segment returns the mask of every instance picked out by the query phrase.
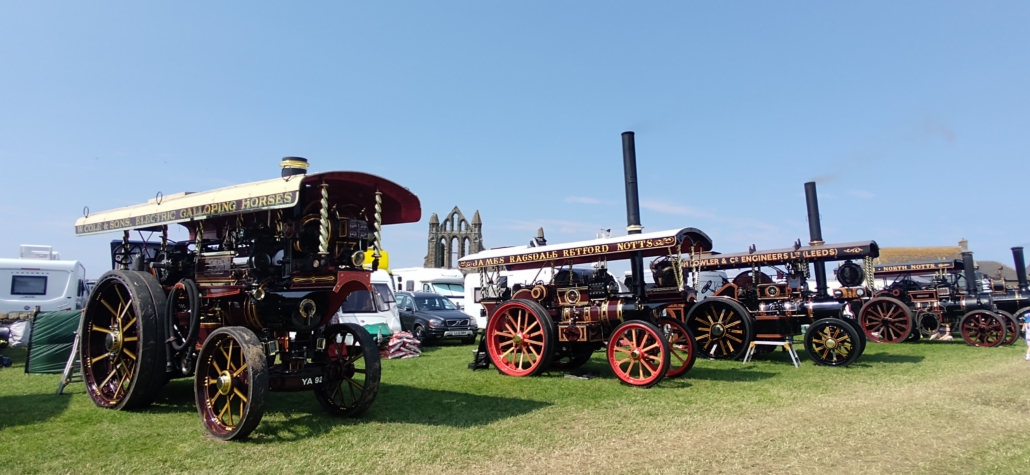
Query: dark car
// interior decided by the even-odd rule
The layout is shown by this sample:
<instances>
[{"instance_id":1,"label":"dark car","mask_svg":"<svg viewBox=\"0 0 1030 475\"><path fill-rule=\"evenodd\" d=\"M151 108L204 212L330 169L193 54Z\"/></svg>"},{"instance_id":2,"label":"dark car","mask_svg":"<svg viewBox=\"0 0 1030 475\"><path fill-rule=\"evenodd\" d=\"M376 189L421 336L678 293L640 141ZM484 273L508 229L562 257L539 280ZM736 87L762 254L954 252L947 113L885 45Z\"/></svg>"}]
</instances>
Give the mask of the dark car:
<instances>
[{"instance_id":1,"label":"dark car","mask_svg":"<svg viewBox=\"0 0 1030 475\"><path fill-rule=\"evenodd\" d=\"M454 303L446 297L431 292L411 292L404 291L395 293L403 329L410 331L414 337L424 344L445 339L459 339L465 344L473 343L478 329L474 318L460 311Z\"/></svg>"}]
</instances>

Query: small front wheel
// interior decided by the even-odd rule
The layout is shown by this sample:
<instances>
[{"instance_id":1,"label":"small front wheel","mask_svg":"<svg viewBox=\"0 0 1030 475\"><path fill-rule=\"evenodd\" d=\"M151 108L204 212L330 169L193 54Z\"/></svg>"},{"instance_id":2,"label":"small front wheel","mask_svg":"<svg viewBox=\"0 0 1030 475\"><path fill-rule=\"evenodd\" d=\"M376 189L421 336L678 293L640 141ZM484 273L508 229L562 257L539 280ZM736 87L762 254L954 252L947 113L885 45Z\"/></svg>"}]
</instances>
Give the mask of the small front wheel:
<instances>
[{"instance_id":1,"label":"small front wheel","mask_svg":"<svg viewBox=\"0 0 1030 475\"><path fill-rule=\"evenodd\" d=\"M608 343L607 352L610 367L622 382L629 385L648 388L658 384L666 375L670 366L670 351L668 342L660 330L653 324L643 321L628 321L621 324L614 330Z\"/></svg>"},{"instance_id":2,"label":"small front wheel","mask_svg":"<svg viewBox=\"0 0 1030 475\"><path fill-rule=\"evenodd\" d=\"M366 411L374 401L377 395L381 376L381 361L377 346L373 338L367 330L359 325L350 323L327 326L322 335L326 343L324 351L316 353L315 362L325 365L325 373L323 384L315 389L315 396L321 406L331 414L338 417L355 417Z\"/></svg>"},{"instance_id":3,"label":"small front wheel","mask_svg":"<svg viewBox=\"0 0 1030 475\"><path fill-rule=\"evenodd\" d=\"M1001 316L993 312L985 310L975 310L964 315L960 322L960 328L962 337L968 344L973 346L992 347L999 346L1005 341L1006 331L1005 325Z\"/></svg>"},{"instance_id":4,"label":"small front wheel","mask_svg":"<svg viewBox=\"0 0 1030 475\"><path fill-rule=\"evenodd\" d=\"M697 349L696 341L692 332L677 320L670 318L662 318L659 322L659 328L670 346L670 368L665 377L673 378L684 374L692 368L696 360Z\"/></svg>"},{"instance_id":5,"label":"small front wheel","mask_svg":"<svg viewBox=\"0 0 1030 475\"><path fill-rule=\"evenodd\" d=\"M836 318L827 318L816 321L808 327L804 337L804 343L806 351L815 363L824 366L848 366L856 360L860 353L859 348L860 342L857 330L847 322Z\"/></svg>"},{"instance_id":6,"label":"small front wheel","mask_svg":"<svg viewBox=\"0 0 1030 475\"><path fill-rule=\"evenodd\" d=\"M269 378L266 359L259 340L253 332L243 327L223 327L212 332L205 341L199 354L195 382L196 405L204 427L213 436L222 440L244 440L258 425L263 415L267 393L269 389Z\"/></svg>"}]
</instances>

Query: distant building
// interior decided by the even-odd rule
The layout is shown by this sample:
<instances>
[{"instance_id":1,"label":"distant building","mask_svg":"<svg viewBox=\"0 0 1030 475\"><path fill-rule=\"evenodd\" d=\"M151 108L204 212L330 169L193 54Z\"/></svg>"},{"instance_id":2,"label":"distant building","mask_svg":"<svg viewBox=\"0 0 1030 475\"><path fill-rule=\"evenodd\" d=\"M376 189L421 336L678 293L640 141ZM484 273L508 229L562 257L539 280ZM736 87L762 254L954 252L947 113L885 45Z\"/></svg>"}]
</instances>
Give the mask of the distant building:
<instances>
[{"instance_id":1,"label":"distant building","mask_svg":"<svg viewBox=\"0 0 1030 475\"><path fill-rule=\"evenodd\" d=\"M961 253L968 250L968 241L964 239L954 246L916 247L895 247L881 248L879 257L873 261L876 265L939 260L962 260ZM1007 281L1013 282L1017 280L1016 272L1013 267L1002 262L991 260L974 260L978 270L983 274L994 279L1003 278Z\"/></svg>"},{"instance_id":2,"label":"distant building","mask_svg":"<svg viewBox=\"0 0 1030 475\"><path fill-rule=\"evenodd\" d=\"M441 223L436 213L431 214L429 225L428 251L424 261L424 268L456 268L458 260L466 255L477 253L483 250L482 223L478 210L474 214L471 224L456 205Z\"/></svg>"}]
</instances>

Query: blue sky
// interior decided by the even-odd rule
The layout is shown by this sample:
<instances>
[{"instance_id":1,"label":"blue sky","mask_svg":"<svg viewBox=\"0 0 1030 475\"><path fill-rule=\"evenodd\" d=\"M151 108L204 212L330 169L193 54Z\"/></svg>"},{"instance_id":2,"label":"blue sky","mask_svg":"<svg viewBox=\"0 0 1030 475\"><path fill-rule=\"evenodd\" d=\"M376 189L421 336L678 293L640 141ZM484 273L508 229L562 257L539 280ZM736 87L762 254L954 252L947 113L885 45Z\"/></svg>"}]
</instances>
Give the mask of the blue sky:
<instances>
[{"instance_id":1,"label":"blue sky","mask_svg":"<svg viewBox=\"0 0 1030 475\"><path fill-rule=\"evenodd\" d=\"M18 244L52 244L67 258L82 260L94 278L109 266L108 237L74 238L73 223L87 205L94 211L140 203L160 192L199 191L277 176L280 156L307 156L314 171L359 170L382 175L413 190L422 199L423 221L383 230L394 267L422 265L430 213L446 214L456 205L468 214L481 211L487 247L524 244L543 226L551 243L593 238L600 227L624 234L625 218L620 132L635 130L644 232L690 226L705 230L722 252L782 247L807 236L803 182L818 180L825 240L835 242L875 239L883 246L951 245L966 237L977 258L1011 262L1010 246L1030 244L1030 226L1025 209L1030 143L1030 2L447 2L212 3L208 2L0 2L0 162L5 200L0 201L0 257L15 257Z\"/></svg>"}]
</instances>

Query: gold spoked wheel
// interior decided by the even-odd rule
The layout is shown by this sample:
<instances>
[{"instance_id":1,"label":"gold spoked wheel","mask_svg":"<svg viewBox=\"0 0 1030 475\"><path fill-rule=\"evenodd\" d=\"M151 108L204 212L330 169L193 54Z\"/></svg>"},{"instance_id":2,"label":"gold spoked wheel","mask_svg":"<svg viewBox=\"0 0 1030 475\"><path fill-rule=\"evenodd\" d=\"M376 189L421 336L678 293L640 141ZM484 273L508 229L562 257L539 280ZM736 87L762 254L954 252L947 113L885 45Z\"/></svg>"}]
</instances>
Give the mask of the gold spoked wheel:
<instances>
[{"instance_id":1,"label":"gold spoked wheel","mask_svg":"<svg viewBox=\"0 0 1030 475\"><path fill-rule=\"evenodd\" d=\"M204 426L214 437L224 440L236 440L246 438L258 424L263 416L265 401L269 385L266 359L258 338L249 330L243 327L223 327L211 333L204 343L198 358L195 386L197 408Z\"/></svg>"},{"instance_id":2,"label":"gold spoked wheel","mask_svg":"<svg viewBox=\"0 0 1030 475\"><path fill-rule=\"evenodd\" d=\"M693 333L696 339L699 356L716 359L736 359L742 356L753 338L752 318L746 308L737 301L721 297L713 297L700 302L691 309L687 317L687 326Z\"/></svg>"},{"instance_id":3,"label":"gold spoked wheel","mask_svg":"<svg viewBox=\"0 0 1030 475\"><path fill-rule=\"evenodd\" d=\"M101 277L84 310L80 350L83 375L88 394L97 406L119 410L143 406L151 403L165 381L164 366L165 352L161 341L163 334L159 312L164 306L164 296L154 278L148 274L130 271L111 271ZM148 279L155 280L156 291L149 284Z\"/></svg>"},{"instance_id":4,"label":"gold spoked wheel","mask_svg":"<svg viewBox=\"0 0 1030 475\"><path fill-rule=\"evenodd\" d=\"M359 325L348 323L327 326L322 335L326 342L325 350L318 354L315 361L325 365L323 384L315 389L315 397L325 410L336 416L356 417L369 408L376 398L381 377L381 363L377 345L367 330Z\"/></svg>"},{"instance_id":5,"label":"gold spoked wheel","mask_svg":"<svg viewBox=\"0 0 1030 475\"><path fill-rule=\"evenodd\" d=\"M848 366L858 358L860 343L856 328L844 321L836 318L828 318L819 320L810 325L804 336L804 343L806 351L815 363L824 366Z\"/></svg>"}]
</instances>

